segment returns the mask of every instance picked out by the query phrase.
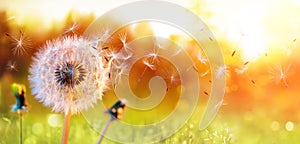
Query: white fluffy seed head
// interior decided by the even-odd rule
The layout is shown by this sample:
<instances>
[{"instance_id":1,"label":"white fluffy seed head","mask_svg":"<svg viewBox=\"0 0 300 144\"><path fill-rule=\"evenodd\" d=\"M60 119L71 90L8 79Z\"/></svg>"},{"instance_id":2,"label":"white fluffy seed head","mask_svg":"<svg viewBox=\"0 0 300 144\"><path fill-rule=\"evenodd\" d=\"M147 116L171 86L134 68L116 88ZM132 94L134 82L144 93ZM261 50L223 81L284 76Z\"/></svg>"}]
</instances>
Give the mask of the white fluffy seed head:
<instances>
[{"instance_id":1,"label":"white fluffy seed head","mask_svg":"<svg viewBox=\"0 0 300 144\"><path fill-rule=\"evenodd\" d=\"M46 106L52 107L53 111L75 114L82 110L85 110L93 106L102 96L104 91L108 89L109 82L108 74L110 70L110 67L105 67L105 62L100 55L96 56L91 50L93 45L86 39L74 36L75 37L67 37L64 39L59 39L47 42L46 45L39 50L33 60L29 73L29 79L33 95Z\"/></svg>"}]
</instances>

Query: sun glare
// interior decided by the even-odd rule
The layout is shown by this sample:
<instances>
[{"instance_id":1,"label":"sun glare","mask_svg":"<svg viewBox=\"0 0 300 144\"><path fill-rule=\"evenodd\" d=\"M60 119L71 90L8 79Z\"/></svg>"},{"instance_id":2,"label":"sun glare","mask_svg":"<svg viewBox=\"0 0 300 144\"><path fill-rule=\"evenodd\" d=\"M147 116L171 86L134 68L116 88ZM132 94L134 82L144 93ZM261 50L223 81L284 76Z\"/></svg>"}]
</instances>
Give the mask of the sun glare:
<instances>
[{"instance_id":1,"label":"sun glare","mask_svg":"<svg viewBox=\"0 0 300 144\"><path fill-rule=\"evenodd\" d=\"M201 6L195 11L200 15L201 19L210 26L217 39L223 40L228 40L232 45L232 51L235 50L241 54L245 60L254 60L259 57L265 55L270 48L274 49L274 42L277 45L287 45L287 39L283 35L296 31L300 21L296 21L297 13L299 13L300 2L297 0L284 1L283 4L277 1L269 1L271 0L261 1L257 0L251 1L227 0L228 1L216 0L205 0L203 1L196 1L193 5L196 3ZM0 5L8 11L8 18L14 18L19 25L27 24L28 25L39 25L43 28L51 28L54 20L63 20L71 9L87 14L92 13L98 16L111 9L120 5L130 2L131 0L124 1L118 0L116 2L92 0L85 0L87 1L77 0L70 1L64 0L54 0L50 1L44 0L30 0L24 1L20 0L10 1L1 1ZM159 36L168 37L172 34L181 34L182 31L172 26L156 22L151 24L155 33ZM206 18L204 14L196 11L204 11L209 13ZM290 19L291 22L285 22L286 19ZM281 21L280 26L275 22ZM187 8L192 8L192 4L191 4ZM284 17L289 14L289 18ZM280 14L277 10L280 9Z\"/></svg>"}]
</instances>

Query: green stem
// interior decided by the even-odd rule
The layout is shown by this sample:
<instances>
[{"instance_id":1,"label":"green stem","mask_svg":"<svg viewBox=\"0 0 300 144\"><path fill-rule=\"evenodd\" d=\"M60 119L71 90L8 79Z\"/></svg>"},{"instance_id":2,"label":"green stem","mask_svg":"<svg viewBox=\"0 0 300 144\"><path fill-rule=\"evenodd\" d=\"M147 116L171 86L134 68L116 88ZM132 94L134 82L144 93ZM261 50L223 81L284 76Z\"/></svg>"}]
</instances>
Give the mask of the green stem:
<instances>
[{"instance_id":1,"label":"green stem","mask_svg":"<svg viewBox=\"0 0 300 144\"><path fill-rule=\"evenodd\" d=\"M19 130L20 128L19 133L19 144L22 144L22 133L23 129L22 124L22 112L20 112L19 115Z\"/></svg>"},{"instance_id":2,"label":"green stem","mask_svg":"<svg viewBox=\"0 0 300 144\"><path fill-rule=\"evenodd\" d=\"M109 126L114 119L115 118L110 117L110 118L107 122L103 130L97 143L98 144L100 144L102 141L106 132L107 131Z\"/></svg>"}]
</instances>

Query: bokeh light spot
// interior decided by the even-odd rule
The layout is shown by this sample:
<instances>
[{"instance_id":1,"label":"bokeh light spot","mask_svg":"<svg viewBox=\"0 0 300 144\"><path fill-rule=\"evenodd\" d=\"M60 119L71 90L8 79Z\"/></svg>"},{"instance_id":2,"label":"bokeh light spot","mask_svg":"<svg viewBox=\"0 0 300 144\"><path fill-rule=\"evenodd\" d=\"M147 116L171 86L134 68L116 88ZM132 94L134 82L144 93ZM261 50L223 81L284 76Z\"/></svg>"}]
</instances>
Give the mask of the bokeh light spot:
<instances>
[{"instance_id":1,"label":"bokeh light spot","mask_svg":"<svg viewBox=\"0 0 300 144\"><path fill-rule=\"evenodd\" d=\"M24 142L24 144L36 144L37 143L36 138L35 136L31 136L27 138L26 138Z\"/></svg>"},{"instance_id":2,"label":"bokeh light spot","mask_svg":"<svg viewBox=\"0 0 300 144\"><path fill-rule=\"evenodd\" d=\"M37 135L41 135L44 131L44 128L42 124L40 123L35 123L32 127L32 132Z\"/></svg>"},{"instance_id":3,"label":"bokeh light spot","mask_svg":"<svg viewBox=\"0 0 300 144\"><path fill-rule=\"evenodd\" d=\"M285 126L286 130L289 131L293 131L294 127L294 123L290 121L288 121Z\"/></svg>"},{"instance_id":4,"label":"bokeh light spot","mask_svg":"<svg viewBox=\"0 0 300 144\"><path fill-rule=\"evenodd\" d=\"M61 127L63 123L63 117L61 115L57 114L51 114L50 116L49 114L48 120L48 124L52 127Z\"/></svg>"},{"instance_id":5,"label":"bokeh light spot","mask_svg":"<svg viewBox=\"0 0 300 144\"><path fill-rule=\"evenodd\" d=\"M280 128L280 123L278 121L274 121L272 122L270 128L271 126L272 131L278 131Z\"/></svg>"}]
</instances>

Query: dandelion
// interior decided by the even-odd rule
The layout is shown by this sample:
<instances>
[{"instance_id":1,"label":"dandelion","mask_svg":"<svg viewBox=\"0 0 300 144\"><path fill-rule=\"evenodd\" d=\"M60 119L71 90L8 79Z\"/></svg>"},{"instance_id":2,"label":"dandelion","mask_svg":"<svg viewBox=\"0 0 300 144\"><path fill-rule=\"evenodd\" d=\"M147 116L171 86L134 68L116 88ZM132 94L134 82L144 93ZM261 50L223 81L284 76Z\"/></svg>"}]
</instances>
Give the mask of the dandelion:
<instances>
[{"instance_id":1,"label":"dandelion","mask_svg":"<svg viewBox=\"0 0 300 144\"><path fill-rule=\"evenodd\" d=\"M271 78L277 83L275 84L279 84L282 81L286 88L290 87L289 86L287 82L287 72L289 71L290 67L290 65L287 65L289 66L285 69L280 65L275 65L269 72L272 76Z\"/></svg>"},{"instance_id":2,"label":"dandelion","mask_svg":"<svg viewBox=\"0 0 300 144\"><path fill-rule=\"evenodd\" d=\"M18 71L16 62L12 61L9 61L7 64L7 70L12 71Z\"/></svg>"},{"instance_id":3,"label":"dandelion","mask_svg":"<svg viewBox=\"0 0 300 144\"><path fill-rule=\"evenodd\" d=\"M109 67L105 67L105 63L102 58L94 55L90 50L93 47L87 39L75 37L67 37L63 39L54 40L47 43L36 55L33 59L33 62L31 66L29 80L31 85L32 91L36 98L46 106L51 106L53 111L58 112L63 112L65 115L65 119L62 143L67 143L71 114L77 114L80 110L85 110L92 106L102 97L103 93L108 87L108 81Z\"/></svg>"},{"instance_id":4,"label":"dandelion","mask_svg":"<svg viewBox=\"0 0 300 144\"><path fill-rule=\"evenodd\" d=\"M27 48L28 50L31 46L29 38L27 37L23 31L18 31L20 32L20 36L18 38L8 33L6 33L6 36L10 38L12 40L14 47L13 46L12 51L13 55L24 55L22 54L27 53Z\"/></svg>"},{"instance_id":5,"label":"dandelion","mask_svg":"<svg viewBox=\"0 0 300 144\"><path fill-rule=\"evenodd\" d=\"M110 124L115 120L120 120L124 117L123 116L124 109L126 105L126 100L118 100L113 106L106 111L110 116L110 118L107 122L105 126L97 143L98 144L100 144L102 141L106 132L107 131Z\"/></svg>"},{"instance_id":6,"label":"dandelion","mask_svg":"<svg viewBox=\"0 0 300 144\"><path fill-rule=\"evenodd\" d=\"M11 86L12 90L17 101L16 105L13 106L12 111L17 111L19 115L19 143L22 144L22 134L23 128L22 124L23 119L22 118L24 111L28 111L27 106L25 92L26 94L26 88L25 86L21 84L13 83Z\"/></svg>"}]
</instances>

